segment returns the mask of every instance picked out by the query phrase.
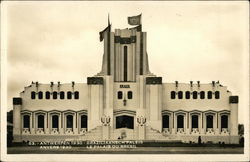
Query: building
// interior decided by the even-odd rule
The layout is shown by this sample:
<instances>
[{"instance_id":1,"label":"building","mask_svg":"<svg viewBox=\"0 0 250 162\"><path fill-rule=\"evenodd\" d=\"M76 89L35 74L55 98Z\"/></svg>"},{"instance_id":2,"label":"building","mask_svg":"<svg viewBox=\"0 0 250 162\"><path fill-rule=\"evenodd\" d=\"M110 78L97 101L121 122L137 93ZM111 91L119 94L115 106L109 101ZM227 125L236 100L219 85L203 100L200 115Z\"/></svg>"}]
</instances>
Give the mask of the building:
<instances>
[{"instance_id":1,"label":"building","mask_svg":"<svg viewBox=\"0 0 250 162\"><path fill-rule=\"evenodd\" d=\"M110 24L104 31L100 32L100 41L104 40L104 52L101 72L94 76L87 78L87 83L75 83L75 82L64 84L59 83L42 84L38 82L33 82L20 93L20 97L13 98L14 113L14 142L27 141L32 141L81 140L164 140L180 140L184 142L198 142L198 137L204 142L223 143L239 143L238 130L238 96L235 96L218 82L203 84L199 82L181 83L162 83L162 78L150 72L148 62L148 56L146 48L147 37L146 32L141 32L141 24L135 21L136 28L124 29L116 29L112 33Z\"/></svg>"}]
</instances>

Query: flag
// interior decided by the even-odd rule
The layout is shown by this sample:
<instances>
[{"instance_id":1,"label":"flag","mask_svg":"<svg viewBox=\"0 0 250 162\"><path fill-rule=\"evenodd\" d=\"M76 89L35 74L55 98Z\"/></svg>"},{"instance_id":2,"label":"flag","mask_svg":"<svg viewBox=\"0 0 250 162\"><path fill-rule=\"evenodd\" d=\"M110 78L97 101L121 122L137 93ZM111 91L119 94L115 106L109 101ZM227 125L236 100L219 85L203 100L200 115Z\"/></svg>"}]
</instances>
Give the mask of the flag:
<instances>
[{"instance_id":1,"label":"flag","mask_svg":"<svg viewBox=\"0 0 250 162\"><path fill-rule=\"evenodd\" d=\"M141 23L141 13L140 15L129 17L128 18L128 24L131 25L140 25Z\"/></svg>"},{"instance_id":2,"label":"flag","mask_svg":"<svg viewBox=\"0 0 250 162\"><path fill-rule=\"evenodd\" d=\"M142 31L142 25L138 25L138 26L131 28L128 29L133 30L134 30L134 29L139 32L140 31Z\"/></svg>"},{"instance_id":3,"label":"flag","mask_svg":"<svg viewBox=\"0 0 250 162\"><path fill-rule=\"evenodd\" d=\"M101 42L104 38L105 31L106 32L110 32L111 28L111 27L110 23L103 31L99 32L100 40Z\"/></svg>"},{"instance_id":4,"label":"flag","mask_svg":"<svg viewBox=\"0 0 250 162\"><path fill-rule=\"evenodd\" d=\"M111 30L111 26L109 17L109 13L108 16L108 25L103 31L99 32L99 38L101 42L104 38L105 31L106 32L110 32Z\"/></svg>"}]
</instances>

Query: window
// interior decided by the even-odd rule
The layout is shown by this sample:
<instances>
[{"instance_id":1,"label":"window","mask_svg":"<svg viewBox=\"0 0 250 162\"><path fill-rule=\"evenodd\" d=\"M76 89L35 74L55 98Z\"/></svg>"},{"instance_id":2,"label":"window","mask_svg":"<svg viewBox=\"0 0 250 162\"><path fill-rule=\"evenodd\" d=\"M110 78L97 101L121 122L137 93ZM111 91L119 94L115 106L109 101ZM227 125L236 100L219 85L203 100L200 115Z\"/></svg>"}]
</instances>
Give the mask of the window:
<instances>
[{"instance_id":1,"label":"window","mask_svg":"<svg viewBox=\"0 0 250 162\"><path fill-rule=\"evenodd\" d=\"M193 115L192 118L192 128L198 128L198 115Z\"/></svg>"},{"instance_id":2,"label":"window","mask_svg":"<svg viewBox=\"0 0 250 162\"><path fill-rule=\"evenodd\" d=\"M213 116L212 115L208 115L206 118L207 122L207 128L213 128Z\"/></svg>"},{"instance_id":3,"label":"window","mask_svg":"<svg viewBox=\"0 0 250 162\"><path fill-rule=\"evenodd\" d=\"M162 121L163 128L169 128L169 115L164 115Z\"/></svg>"},{"instance_id":4,"label":"window","mask_svg":"<svg viewBox=\"0 0 250 162\"><path fill-rule=\"evenodd\" d=\"M23 128L30 128L30 116L28 115L24 115L23 118Z\"/></svg>"},{"instance_id":5,"label":"window","mask_svg":"<svg viewBox=\"0 0 250 162\"><path fill-rule=\"evenodd\" d=\"M221 118L221 128L228 128L228 116L226 115L222 115Z\"/></svg>"},{"instance_id":6,"label":"window","mask_svg":"<svg viewBox=\"0 0 250 162\"><path fill-rule=\"evenodd\" d=\"M124 82L127 82L127 64L128 66L127 61L127 46L124 46Z\"/></svg>"},{"instance_id":7,"label":"window","mask_svg":"<svg viewBox=\"0 0 250 162\"><path fill-rule=\"evenodd\" d=\"M66 120L67 118L66 122L67 120L66 126L67 124L67 128L73 128L73 116L71 115L67 115Z\"/></svg>"},{"instance_id":8,"label":"window","mask_svg":"<svg viewBox=\"0 0 250 162\"><path fill-rule=\"evenodd\" d=\"M177 128L184 128L184 116L182 115L178 115L177 118Z\"/></svg>"},{"instance_id":9,"label":"window","mask_svg":"<svg viewBox=\"0 0 250 162\"><path fill-rule=\"evenodd\" d=\"M35 99L36 95L36 94L33 90L31 93L31 99Z\"/></svg>"},{"instance_id":10,"label":"window","mask_svg":"<svg viewBox=\"0 0 250 162\"><path fill-rule=\"evenodd\" d=\"M57 99L57 92L54 91L53 94L53 99Z\"/></svg>"},{"instance_id":11,"label":"window","mask_svg":"<svg viewBox=\"0 0 250 162\"><path fill-rule=\"evenodd\" d=\"M220 97L220 92L219 91L215 91L215 99L219 99Z\"/></svg>"},{"instance_id":12,"label":"window","mask_svg":"<svg viewBox=\"0 0 250 162\"><path fill-rule=\"evenodd\" d=\"M117 116L116 119L116 129L121 128L122 128L134 129L134 117L129 116L125 115L121 115L123 116Z\"/></svg>"},{"instance_id":13,"label":"window","mask_svg":"<svg viewBox=\"0 0 250 162\"><path fill-rule=\"evenodd\" d=\"M38 128L44 128L44 115L38 115L37 120L38 118Z\"/></svg>"},{"instance_id":14,"label":"window","mask_svg":"<svg viewBox=\"0 0 250 162\"><path fill-rule=\"evenodd\" d=\"M198 95L197 91L194 91L193 94L193 99L197 99Z\"/></svg>"},{"instance_id":15,"label":"window","mask_svg":"<svg viewBox=\"0 0 250 162\"><path fill-rule=\"evenodd\" d=\"M67 99L72 99L72 92L68 91L67 94Z\"/></svg>"},{"instance_id":16,"label":"window","mask_svg":"<svg viewBox=\"0 0 250 162\"><path fill-rule=\"evenodd\" d=\"M120 91L118 91L117 96L118 94L118 99L122 99L123 97L123 93Z\"/></svg>"},{"instance_id":17,"label":"window","mask_svg":"<svg viewBox=\"0 0 250 162\"><path fill-rule=\"evenodd\" d=\"M82 115L81 118L81 128L87 128L87 115Z\"/></svg>"},{"instance_id":18,"label":"window","mask_svg":"<svg viewBox=\"0 0 250 162\"><path fill-rule=\"evenodd\" d=\"M205 97L205 93L206 92L202 91L200 93L200 99L204 99Z\"/></svg>"},{"instance_id":19,"label":"window","mask_svg":"<svg viewBox=\"0 0 250 162\"><path fill-rule=\"evenodd\" d=\"M63 91L61 91L60 94L60 99L64 99L65 97L65 95Z\"/></svg>"},{"instance_id":20,"label":"window","mask_svg":"<svg viewBox=\"0 0 250 162\"><path fill-rule=\"evenodd\" d=\"M176 92L175 91L171 91L171 99L175 99L176 95Z\"/></svg>"},{"instance_id":21,"label":"window","mask_svg":"<svg viewBox=\"0 0 250 162\"><path fill-rule=\"evenodd\" d=\"M186 99L190 99L190 92L188 91L186 91L185 94Z\"/></svg>"},{"instance_id":22,"label":"window","mask_svg":"<svg viewBox=\"0 0 250 162\"><path fill-rule=\"evenodd\" d=\"M50 92L46 91L45 96L46 99L50 99Z\"/></svg>"},{"instance_id":23,"label":"window","mask_svg":"<svg viewBox=\"0 0 250 162\"><path fill-rule=\"evenodd\" d=\"M208 91L208 99L212 99L212 91Z\"/></svg>"},{"instance_id":24,"label":"window","mask_svg":"<svg viewBox=\"0 0 250 162\"><path fill-rule=\"evenodd\" d=\"M133 96L132 91L128 91L128 99L132 99Z\"/></svg>"},{"instance_id":25,"label":"window","mask_svg":"<svg viewBox=\"0 0 250 162\"><path fill-rule=\"evenodd\" d=\"M43 92L39 91L38 94L38 98L41 99L43 98Z\"/></svg>"},{"instance_id":26,"label":"window","mask_svg":"<svg viewBox=\"0 0 250 162\"><path fill-rule=\"evenodd\" d=\"M74 99L79 99L79 93L80 92L76 91L74 93Z\"/></svg>"},{"instance_id":27,"label":"window","mask_svg":"<svg viewBox=\"0 0 250 162\"><path fill-rule=\"evenodd\" d=\"M58 115L53 115L52 118L52 128L59 128L59 125L58 127L59 123L59 119Z\"/></svg>"},{"instance_id":28,"label":"window","mask_svg":"<svg viewBox=\"0 0 250 162\"><path fill-rule=\"evenodd\" d=\"M183 93L184 92L180 91L178 93L178 99L182 99L183 97Z\"/></svg>"}]
</instances>

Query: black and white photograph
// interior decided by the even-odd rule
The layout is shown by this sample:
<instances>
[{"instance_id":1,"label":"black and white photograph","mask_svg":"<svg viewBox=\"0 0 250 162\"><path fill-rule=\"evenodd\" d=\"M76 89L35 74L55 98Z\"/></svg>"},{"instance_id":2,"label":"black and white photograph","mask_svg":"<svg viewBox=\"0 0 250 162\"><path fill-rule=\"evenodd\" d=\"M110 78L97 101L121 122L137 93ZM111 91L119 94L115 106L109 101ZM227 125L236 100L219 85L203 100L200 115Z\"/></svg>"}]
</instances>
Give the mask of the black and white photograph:
<instances>
[{"instance_id":1,"label":"black and white photograph","mask_svg":"<svg viewBox=\"0 0 250 162\"><path fill-rule=\"evenodd\" d=\"M247 1L62 1L1 1L1 161L140 161L249 161L249 5Z\"/></svg>"}]
</instances>

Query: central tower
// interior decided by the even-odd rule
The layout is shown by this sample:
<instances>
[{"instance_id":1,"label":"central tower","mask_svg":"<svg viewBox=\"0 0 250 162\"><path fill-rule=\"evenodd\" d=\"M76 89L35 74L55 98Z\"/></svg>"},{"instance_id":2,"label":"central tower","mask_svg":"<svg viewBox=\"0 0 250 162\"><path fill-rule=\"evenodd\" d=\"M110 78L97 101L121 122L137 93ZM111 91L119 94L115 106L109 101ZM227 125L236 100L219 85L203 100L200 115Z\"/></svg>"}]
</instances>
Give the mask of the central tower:
<instances>
[{"instance_id":1,"label":"central tower","mask_svg":"<svg viewBox=\"0 0 250 162\"><path fill-rule=\"evenodd\" d=\"M141 32L141 25L134 28L119 29L115 29L115 32L110 32L110 25L102 32L100 32L101 40L104 39L104 51L102 67L101 72L97 75L112 75L115 82L136 82L136 77L139 75L147 75L152 74L149 72L148 57L146 50L146 32Z\"/></svg>"}]
</instances>

